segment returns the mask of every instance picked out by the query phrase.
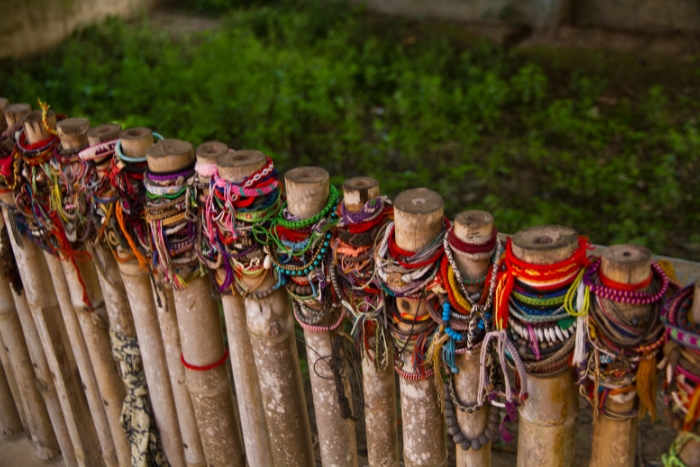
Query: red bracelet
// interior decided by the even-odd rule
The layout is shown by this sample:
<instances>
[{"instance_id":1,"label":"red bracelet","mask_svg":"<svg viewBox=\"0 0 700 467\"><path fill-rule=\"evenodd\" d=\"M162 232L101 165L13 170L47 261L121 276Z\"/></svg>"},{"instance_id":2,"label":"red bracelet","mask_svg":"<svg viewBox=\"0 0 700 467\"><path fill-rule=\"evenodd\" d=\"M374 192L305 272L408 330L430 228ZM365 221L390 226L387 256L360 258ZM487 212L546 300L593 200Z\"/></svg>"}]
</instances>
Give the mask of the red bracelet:
<instances>
[{"instance_id":1,"label":"red bracelet","mask_svg":"<svg viewBox=\"0 0 700 467\"><path fill-rule=\"evenodd\" d=\"M185 368L196 371L206 371L211 370L219 366L223 365L226 361L229 355L228 349L225 350L223 357L218 361L209 365L203 366L199 366L193 365L185 361L184 354L181 354L181 362Z\"/></svg>"}]
</instances>

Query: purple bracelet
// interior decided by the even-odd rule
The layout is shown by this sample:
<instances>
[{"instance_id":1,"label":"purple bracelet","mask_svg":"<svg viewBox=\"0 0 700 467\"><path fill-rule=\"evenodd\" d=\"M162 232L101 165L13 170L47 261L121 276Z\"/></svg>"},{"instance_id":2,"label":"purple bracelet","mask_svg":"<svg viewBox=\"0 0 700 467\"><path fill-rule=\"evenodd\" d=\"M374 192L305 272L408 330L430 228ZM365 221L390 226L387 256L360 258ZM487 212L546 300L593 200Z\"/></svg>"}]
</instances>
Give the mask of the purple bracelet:
<instances>
[{"instance_id":1,"label":"purple bracelet","mask_svg":"<svg viewBox=\"0 0 700 467\"><path fill-rule=\"evenodd\" d=\"M367 201L359 212L351 212L347 211L344 201L340 203L340 207L341 215L345 225L356 224L368 221L376 217L384 210L386 197L378 197Z\"/></svg>"},{"instance_id":2,"label":"purple bracelet","mask_svg":"<svg viewBox=\"0 0 700 467\"><path fill-rule=\"evenodd\" d=\"M589 266L584 275L583 279L584 283L592 293L599 297L613 301L635 305L645 305L652 304L661 300L667 292L669 285L669 280L662 268L652 261L651 268L653 273L661 283L660 290L654 294L636 291L626 291L609 288L601 284L595 283L594 277L598 272L601 266L601 259L599 258Z\"/></svg>"},{"instance_id":3,"label":"purple bracelet","mask_svg":"<svg viewBox=\"0 0 700 467\"><path fill-rule=\"evenodd\" d=\"M165 174L155 173L148 171L147 176L149 179L158 182L164 182L169 181L176 180L180 177L187 178L195 173L194 168L189 168L179 172Z\"/></svg>"}]
</instances>

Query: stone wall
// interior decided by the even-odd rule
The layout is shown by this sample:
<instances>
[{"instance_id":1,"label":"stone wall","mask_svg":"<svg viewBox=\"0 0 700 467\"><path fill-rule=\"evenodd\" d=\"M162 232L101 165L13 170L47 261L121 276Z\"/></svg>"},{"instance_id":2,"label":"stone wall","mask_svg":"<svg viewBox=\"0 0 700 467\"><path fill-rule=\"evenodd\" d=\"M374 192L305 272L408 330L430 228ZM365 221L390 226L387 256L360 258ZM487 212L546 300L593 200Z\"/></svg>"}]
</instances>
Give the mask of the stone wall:
<instances>
[{"instance_id":1,"label":"stone wall","mask_svg":"<svg viewBox=\"0 0 700 467\"><path fill-rule=\"evenodd\" d=\"M647 33L700 33L700 0L350 0L356 4L364 4L371 10L392 14L417 17L426 17L478 23L517 24L531 26L536 29L554 28L563 25L571 25L581 27Z\"/></svg>"},{"instance_id":2,"label":"stone wall","mask_svg":"<svg viewBox=\"0 0 700 467\"><path fill-rule=\"evenodd\" d=\"M110 15L128 16L143 9L153 8L161 0L0 0L0 57L17 57L52 48L78 27L104 18Z\"/></svg>"}]
</instances>

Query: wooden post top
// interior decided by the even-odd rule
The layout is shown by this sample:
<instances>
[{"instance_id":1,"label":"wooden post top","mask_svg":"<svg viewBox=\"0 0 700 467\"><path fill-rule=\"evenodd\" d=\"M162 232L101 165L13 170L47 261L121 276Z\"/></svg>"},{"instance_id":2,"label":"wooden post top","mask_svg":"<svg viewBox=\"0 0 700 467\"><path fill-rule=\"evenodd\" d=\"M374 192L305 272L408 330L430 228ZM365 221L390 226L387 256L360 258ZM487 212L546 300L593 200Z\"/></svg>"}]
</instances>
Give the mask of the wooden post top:
<instances>
[{"instance_id":1,"label":"wooden post top","mask_svg":"<svg viewBox=\"0 0 700 467\"><path fill-rule=\"evenodd\" d=\"M255 150L241 150L229 152L228 151L216 159L218 171L220 177L232 183L241 183L248 176L254 173L264 167L267 161L267 156L262 152Z\"/></svg>"},{"instance_id":2,"label":"wooden post top","mask_svg":"<svg viewBox=\"0 0 700 467\"><path fill-rule=\"evenodd\" d=\"M5 116L8 126L11 126L15 124L20 122L23 116L31 112L32 110L31 105L24 103L16 103L7 105L4 109Z\"/></svg>"},{"instance_id":3,"label":"wooden post top","mask_svg":"<svg viewBox=\"0 0 700 467\"><path fill-rule=\"evenodd\" d=\"M146 157L146 149L154 144L154 139L152 130L144 127L135 127L122 131L120 136L121 148L124 155L131 158L141 158Z\"/></svg>"},{"instance_id":4,"label":"wooden post top","mask_svg":"<svg viewBox=\"0 0 700 467\"><path fill-rule=\"evenodd\" d=\"M492 236L494 225L494 219L493 215L485 211L475 210L467 210L456 214L454 225L454 233L457 238L470 244L481 245L488 243ZM478 279L486 276L490 270L491 262L491 252L471 254L457 250L453 248L453 255L457 266L465 279ZM464 286L471 293L480 291L483 287L479 284Z\"/></svg>"},{"instance_id":5,"label":"wooden post top","mask_svg":"<svg viewBox=\"0 0 700 467\"><path fill-rule=\"evenodd\" d=\"M425 188L416 188L403 191L394 199L395 239L396 243L400 248L413 252L418 252L427 246L440 232L443 228L444 203L442 197L435 191Z\"/></svg>"},{"instance_id":6,"label":"wooden post top","mask_svg":"<svg viewBox=\"0 0 700 467\"><path fill-rule=\"evenodd\" d=\"M380 196L380 187L379 183L376 179L369 177L355 177L347 180L343 183L343 191L345 207L349 212L360 212L365 203Z\"/></svg>"},{"instance_id":7,"label":"wooden post top","mask_svg":"<svg viewBox=\"0 0 700 467\"><path fill-rule=\"evenodd\" d=\"M157 173L177 172L191 165L195 160L194 148L192 144L185 141L174 139L164 139L146 149L146 154L148 166L151 171Z\"/></svg>"},{"instance_id":8,"label":"wooden post top","mask_svg":"<svg viewBox=\"0 0 700 467\"><path fill-rule=\"evenodd\" d=\"M122 126L120 124L112 123L105 123L89 129L87 133L88 141L90 145L95 145L104 142L118 139L122 130Z\"/></svg>"},{"instance_id":9,"label":"wooden post top","mask_svg":"<svg viewBox=\"0 0 700 467\"><path fill-rule=\"evenodd\" d=\"M329 174L325 169L317 167L308 167L304 166L292 169L285 173L285 179L287 198L287 204L289 212L294 216L304 219L312 217L321 211L328 201L330 190L330 179Z\"/></svg>"},{"instance_id":10,"label":"wooden post top","mask_svg":"<svg viewBox=\"0 0 700 467\"><path fill-rule=\"evenodd\" d=\"M84 118L67 118L57 123L57 131L63 150L81 150L89 145L87 134L90 127L90 122Z\"/></svg>"},{"instance_id":11,"label":"wooden post top","mask_svg":"<svg viewBox=\"0 0 700 467\"><path fill-rule=\"evenodd\" d=\"M633 245L625 244L623 245L613 245L609 247L602 253L601 260L601 272L608 278L614 281L627 284L633 284L642 282L648 278L650 273L652 253L648 248L638 245Z\"/></svg>"},{"instance_id":12,"label":"wooden post top","mask_svg":"<svg viewBox=\"0 0 700 467\"><path fill-rule=\"evenodd\" d=\"M227 145L218 141L211 141L200 144L196 149L196 157L198 162L204 164L217 164L217 158L227 153L229 149Z\"/></svg>"},{"instance_id":13,"label":"wooden post top","mask_svg":"<svg viewBox=\"0 0 700 467\"><path fill-rule=\"evenodd\" d=\"M518 258L533 264L550 264L562 261L570 257L578 246L578 235L576 231L569 227L554 225L547 225L528 228L517 232L512 238L512 246L514 255Z\"/></svg>"},{"instance_id":14,"label":"wooden post top","mask_svg":"<svg viewBox=\"0 0 700 467\"><path fill-rule=\"evenodd\" d=\"M51 137L51 135L44 126L42 119L42 111L31 111L22 117L21 120L26 136L28 144L33 144L47 139ZM47 120L48 126L52 129L56 129L56 113L52 110L48 110L47 115Z\"/></svg>"},{"instance_id":15,"label":"wooden post top","mask_svg":"<svg viewBox=\"0 0 700 467\"><path fill-rule=\"evenodd\" d=\"M486 211L474 210L467 210L456 214L454 225L454 233L456 237L463 241L474 244L483 244L489 241L493 231L494 219L493 215Z\"/></svg>"}]
</instances>

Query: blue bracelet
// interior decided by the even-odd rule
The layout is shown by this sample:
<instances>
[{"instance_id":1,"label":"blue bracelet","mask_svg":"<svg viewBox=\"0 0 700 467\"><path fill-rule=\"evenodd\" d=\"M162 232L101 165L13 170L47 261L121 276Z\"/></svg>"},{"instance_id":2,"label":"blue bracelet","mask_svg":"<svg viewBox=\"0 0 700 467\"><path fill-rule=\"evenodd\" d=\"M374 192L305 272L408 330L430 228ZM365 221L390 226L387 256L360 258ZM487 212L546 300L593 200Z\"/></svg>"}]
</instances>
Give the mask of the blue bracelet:
<instances>
[{"instance_id":1,"label":"blue bracelet","mask_svg":"<svg viewBox=\"0 0 700 467\"><path fill-rule=\"evenodd\" d=\"M121 144L121 139L119 139L115 147L115 151L119 159L126 162L135 163L140 163L148 161L146 157L140 158L134 158L125 156L122 151ZM152 134L157 140L163 140L164 138L163 136L153 131Z\"/></svg>"}]
</instances>

